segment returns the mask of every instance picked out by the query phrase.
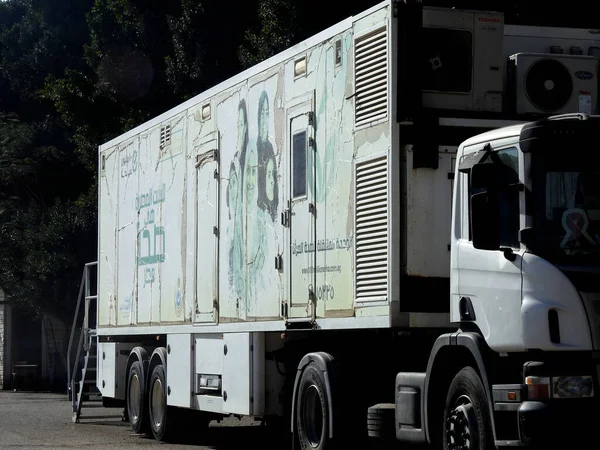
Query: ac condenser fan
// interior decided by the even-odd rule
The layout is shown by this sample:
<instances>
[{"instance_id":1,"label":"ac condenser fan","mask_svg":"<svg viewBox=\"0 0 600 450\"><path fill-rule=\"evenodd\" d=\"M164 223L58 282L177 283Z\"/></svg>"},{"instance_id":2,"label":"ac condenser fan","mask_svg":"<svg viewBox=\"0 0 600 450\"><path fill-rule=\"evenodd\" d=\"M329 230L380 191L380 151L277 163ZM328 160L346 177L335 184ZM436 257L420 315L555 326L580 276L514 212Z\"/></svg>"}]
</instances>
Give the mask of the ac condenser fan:
<instances>
[{"instance_id":1,"label":"ac condenser fan","mask_svg":"<svg viewBox=\"0 0 600 450\"><path fill-rule=\"evenodd\" d=\"M573 91L573 83L571 75L567 68L563 64L558 61L550 59L544 59L532 64L527 73L525 81L526 92L530 102L540 110L549 112L558 110L564 107L570 99Z\"/></svg>"}]
</instances>

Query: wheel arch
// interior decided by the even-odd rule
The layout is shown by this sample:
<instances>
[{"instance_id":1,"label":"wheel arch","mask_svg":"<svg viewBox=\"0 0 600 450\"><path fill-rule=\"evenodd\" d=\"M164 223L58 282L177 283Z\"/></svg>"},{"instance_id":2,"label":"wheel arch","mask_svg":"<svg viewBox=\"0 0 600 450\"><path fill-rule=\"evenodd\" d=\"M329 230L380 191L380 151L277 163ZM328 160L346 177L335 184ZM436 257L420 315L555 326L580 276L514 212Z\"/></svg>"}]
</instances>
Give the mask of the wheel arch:
<instances>
[{"instance_id":1,"label":"wheel arch","mask_svg":"<svg viewBox=\"0 0 600 450\"><path fill-rule=\"evenodd\" d=\"M424 390L424 405L426 418L425 423L426 438L429 443L436 443L441 436L441 428L434 425L441 424L447 391L453 378L459 370L466 366L472 366L480 377L485 390L491 423L491 432L495 441L496 435L494 422L493 399L487 371L492 352L481 335L474 332L459 332L441 335L436 341L431 351L428 363Z\"/></svg>"},{"instance_id":2,"label":"wheel arch","mask_svg":"<svg viewBox=\"0 0 600 450\"><path fill-rule=\"evenodd\" d=\"M146 371L146 366L149 359L149 354L147 350L141 346L137 346L132 349L129 354L126 367L126 374L128 374L132 364L137 361L141 362Z\"/></svg>"},{"instance_id":3,"label":"wheel arch","mask_svg":"<svg viewBox=\"0 0 600 450\"><path fill-rule=\"evenodd\" d=\"M147 372L148 376L146 382L148 383L152 374L152 372L157 365L163 365L165 372L165 377L167 372L167 349L164 347L157 347L153 352L150 358Z\"/></svg>"},{"instance_id":4,"label":"wheel arch","mask_svg":"<svg viewBox=\"0 0 600 450\"><path fill-rule=\"evenodd\" d=\"M328 402L330 406L329 425L329 438L333 438L334 434L334 427L333 398L331 385L331 381L335 368L335 360L333 356L325 352L314 352L305 355L298 365L293 388L291 408L291 432L294 433L294 427L296 415L296 405L299 381L307 365L314 362L322 373L326 383L326 394Z\"/></svg>"},{"instance_id":5,"label":"wheel arch","mask_svg":"<svg viewBox=\"0 0 600 450\"><path fill-rule=\"evenodd\" d=\"M127 393L130 369L134 362L138 361L141 362L144 371L144 375L147 379L147 367L149 358L149 354L147 350L141 346L137 346L132 349L129 354L124 375L125 380L124 384L125 388L125 398L127 398Z\"/></svg>"}]
</instances>

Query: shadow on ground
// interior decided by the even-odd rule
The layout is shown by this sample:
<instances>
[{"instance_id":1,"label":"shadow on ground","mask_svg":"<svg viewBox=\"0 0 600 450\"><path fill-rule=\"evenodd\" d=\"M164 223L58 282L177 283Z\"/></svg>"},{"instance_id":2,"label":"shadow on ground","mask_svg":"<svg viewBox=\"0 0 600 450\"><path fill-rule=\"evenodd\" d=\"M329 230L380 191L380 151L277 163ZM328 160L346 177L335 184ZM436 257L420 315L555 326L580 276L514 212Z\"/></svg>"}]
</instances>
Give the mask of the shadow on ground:
<instances>
[{"instance_id":1,"label":"shadow on ground","mask_svg":"<svg viewBox=\"0 0 600 450\"><path fill-rule=\"evenodd\" d=\"M291 434L284 429L262 426L256 422L248 426L248 420L243 418L241 422L234 418L228 418L221 423L213 422L204 436L194 432L194 423L191 421L187 432L179 434L167 442L172 445L179 445L183 447L196 446L216 450L238 450L242 448L258 448L262 450L291 450ZM96 418L89 416L85 421L88 425L96 427L110 427L125 428L132 434L128 424L113 416L109 418ZM352 445L347 448L367 448L371 450L384 450L393 447L380 441L367 439L358 446ZM154 441L152 435L133 435L142 442Z\"/></svg>"}]
</instances>

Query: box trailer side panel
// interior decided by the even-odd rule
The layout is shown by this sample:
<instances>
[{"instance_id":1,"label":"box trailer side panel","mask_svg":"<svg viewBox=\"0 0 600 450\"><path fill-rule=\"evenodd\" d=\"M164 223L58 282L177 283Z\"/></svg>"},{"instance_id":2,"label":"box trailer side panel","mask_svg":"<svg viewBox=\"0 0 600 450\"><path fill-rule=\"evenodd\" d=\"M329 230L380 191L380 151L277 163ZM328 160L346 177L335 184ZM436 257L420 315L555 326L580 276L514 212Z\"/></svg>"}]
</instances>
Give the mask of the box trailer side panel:
<instances>
[{"instance_id":1,"label":"box trailer side panel","mask_svg":"<svg viewBox=\"0 0 600 450\"><path fill-rule=\"evenodd\" d=\"M106 281L100 293L101 326L138 327L185 324L211 325L297 319L389 316L389 183L388 153L390 148L389 113L389 12L386 6L329 35L315 46L298 46L273 65L192 104L176 114L168 115L116 145L119 174L109 174L110 163L102 174L100 246L114 271L99 270ZM112 283L117 286L115 295L106 290Z\"/></svg>"}]
</instances>

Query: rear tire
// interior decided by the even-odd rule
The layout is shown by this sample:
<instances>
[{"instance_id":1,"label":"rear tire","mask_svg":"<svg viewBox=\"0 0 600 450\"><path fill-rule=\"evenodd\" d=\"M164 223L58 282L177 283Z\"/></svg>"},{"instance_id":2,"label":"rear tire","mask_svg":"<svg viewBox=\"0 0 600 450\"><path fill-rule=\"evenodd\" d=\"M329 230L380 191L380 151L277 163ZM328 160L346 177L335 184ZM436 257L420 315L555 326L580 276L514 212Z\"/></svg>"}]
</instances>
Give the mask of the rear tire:
<instances>
[{"instance_id":1,"label":"rear tire","mask_svg":"<svg viewBox=\"0 0 600 450\"><path fill-rule=\"evenodd\" d=\"M443 446L444 450L464 449L469 450L489 450L494 449L493 435L486 393L482 382L476 371L471 367L465 367L458 372L451 383L447 395L444 412Z\"/></svg>"},{"instance_id":2,"label":"rear tire","mask_svg":"<svg viewBox=\"0 0 600 450\"><path fill-rule=\"evenodd\" d=\"M167 391L165 370L163 365L159 364L153 370L150 379L148 393L148 400L150 425L154 438L159 441L164 441L168 440L170 432L173 427L171 423L174 419L173 414L169 414L167 404Z\"/></svg>"},{"instance_id":3,"label":"rear tire","mask_svg":"<svg viewBox=\"0 0 600 450\"><path fill-rule=\"evenodd\" d=\"M127 397L126 404L128 420L134 433L140 434L144 434L148 432L148 420L147 397L145 379L143 367L141 362L135 360L129 370L127 388Z\"/></svg>"}]
</instances>

